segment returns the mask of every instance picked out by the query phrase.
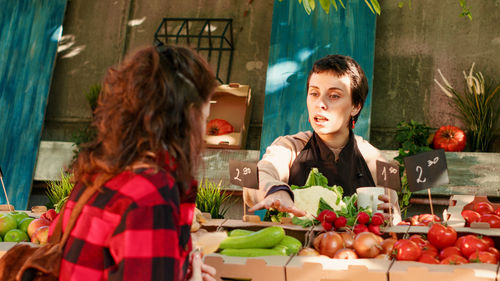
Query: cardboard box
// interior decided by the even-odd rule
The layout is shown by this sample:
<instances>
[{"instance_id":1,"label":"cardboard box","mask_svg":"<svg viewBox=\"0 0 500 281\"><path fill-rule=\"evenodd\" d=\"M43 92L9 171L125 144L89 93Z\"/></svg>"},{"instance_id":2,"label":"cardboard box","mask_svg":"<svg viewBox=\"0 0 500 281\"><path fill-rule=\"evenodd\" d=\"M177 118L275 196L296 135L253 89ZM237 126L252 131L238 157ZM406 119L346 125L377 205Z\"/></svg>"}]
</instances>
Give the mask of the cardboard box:
<instances>
[{"instance_id":1,"label":"cardboard box","mask_svg":"<svg viewBox=\"0 0 500 281\"><path fill-rule=\"evenodd\" d=\"M324 257L293 256L286 266L286 281L325 281L329 280L356 281L387 281L387 273L392 262L393 261L380 259L360 259L352 260L332 259Z\"/></svg>"},{"instance_id":2,"label":"cardboard box","mask_svg":"<svg viewBox=\"0 0 500 281\"><path fill-rule=\"evenodd\" d=\"M415 262L403 261L395 261L390 268L389 271L388 277L390 281L443 281L447 280L460 281L495 281L497 277L498 265L486 264L480 264L476 263L472 264L454 265L438 265Z\"/></svg>"},{"instance_id":3,"label":"cardboard box","mask_svg":"<svg viewBox=\"0 0 500 281\"><path fill-rule=\"evenodd\" d=\"M239 279L257 281L266 281L270 280L277 281L283 281L287 280L285 276L285 266L291 257L285 256L272 256L248 258L246 257L231 257L218 254L211 254L204 257L204 263L214 267L217 271L216 276L216 280Z\"/></svg>"},{"instance_id":4,"label":"cardboard box","mask_svg":"<svg viewBox=\"0 0 500 281\"><path fill-rule=\"evenodd\" d=\"M247 85L242 85L235 83L228 84L230 85L225 84L217 87L214 94L211 99L210 114L206 121L209 121L215 119L223 119L230 123L234 129L234 133L216 136L205 135L204 138L209 148L219 148L240 149L245 147L250 118L251 108L251 88Z\"/></svg>"}]
</instances>

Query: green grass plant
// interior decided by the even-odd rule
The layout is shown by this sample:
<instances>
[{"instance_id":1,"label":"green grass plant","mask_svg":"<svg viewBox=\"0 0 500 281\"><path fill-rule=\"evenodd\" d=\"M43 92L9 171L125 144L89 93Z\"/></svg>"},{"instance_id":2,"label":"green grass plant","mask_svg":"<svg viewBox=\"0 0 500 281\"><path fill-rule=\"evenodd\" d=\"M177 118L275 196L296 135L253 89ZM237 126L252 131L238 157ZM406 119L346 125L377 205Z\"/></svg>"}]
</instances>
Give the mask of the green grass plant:
<instances>
[{"instance_id":1,"label":"green grass plant","mask_svg":"<svg viewBox=\"0 0 500 281\"><path fill-rule=\"evenodd\" d=\"M200 180L196 202L196 207L202 212L210 213L213 218L223 218L231 206L231 204L224 204L231 198L231 194L225 191L221 185L223 181L219 181L218 184L212 181L206 179L201 181Z\"/></svg>"},{"instance_id":2,"label":"green grass plant","mask_svg":"<svg viewBox=\"0 0 500 281\"><path fill-rule=\"evenodd\" d=\"M48 208L54 208L58 214L66 201L67 201L68 197L74 186L74 185L71 181L71 174L61 172L61 181L51 181L47 182L48 186L46 193L47 198L48 196L49 202L47 205Z\"/></svg>"}]
</instances>

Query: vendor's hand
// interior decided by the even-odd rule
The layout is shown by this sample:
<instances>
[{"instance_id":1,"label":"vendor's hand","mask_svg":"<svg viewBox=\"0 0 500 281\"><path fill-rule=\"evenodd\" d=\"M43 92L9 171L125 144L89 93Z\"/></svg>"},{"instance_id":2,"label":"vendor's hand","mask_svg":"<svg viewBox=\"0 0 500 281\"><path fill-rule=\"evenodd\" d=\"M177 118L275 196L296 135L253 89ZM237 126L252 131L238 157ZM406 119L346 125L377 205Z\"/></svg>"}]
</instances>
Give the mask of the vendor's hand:
<instances>
[{"instance_id":1,"label":"vendor's hand","mask_svg":"<svg viewBox=\"0 0 500 281\"><path fill-rule=\"evenodd\" d=\"M216 279L215 280L216 269L213 267L203 263L200 252L198 251L194 251L190 257L191 259L191 268L190 266L191 273L191 277L188 281L215 281Z\"/></svg>"},{"instance_id":2,"label":"vendor's hand","mask_svg":"<svg viewBox=\"0 0 500 281\"><path fill-rule=\"evenodd\" d=\"M266 209L273 208L281 212L286 212L291 213L299 217L307 215L305 212L296 208L293 201L287 191L280 190L269 195L263 200L258 203L248 210L251 212L261 209L266 208Z\"/></svg>"},{"instance_id":3,"label":"vendor's hand","mask_svg":"<svg viewBox=\"0 0 500 281\"><path fill-rule=\"evenodd\" d=\"M399 207L397 203L397 199L392 202L389 202L389 196L384 194L378 196L378 199L383 202L385 202L377 205L377 210L379 210L383 211L384 218L387 220L394 221L395 216L398 222L401 220ZM391 210L391 212L388 211Z\"/></svg>"}]
</instances>

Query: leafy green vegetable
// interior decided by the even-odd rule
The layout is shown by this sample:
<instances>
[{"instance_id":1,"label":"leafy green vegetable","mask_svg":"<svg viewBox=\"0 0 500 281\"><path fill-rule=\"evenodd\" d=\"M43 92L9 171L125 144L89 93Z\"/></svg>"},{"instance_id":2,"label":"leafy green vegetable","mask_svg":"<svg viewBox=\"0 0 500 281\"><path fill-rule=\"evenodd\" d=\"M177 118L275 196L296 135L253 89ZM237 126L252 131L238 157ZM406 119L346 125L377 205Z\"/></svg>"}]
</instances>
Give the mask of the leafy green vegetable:
<instances>
[{"instance_id":1,"label":"leafy green vegetable","mask_svg":"<svg viewBox=\"0 0 500 281\"><path fill-rule=\"evenodd\" d=\"M312 168L310 172L306 181L305 185L303 186L292 185L290 186L291 190L309 188L307 187L316 186L321 186L326 188L336 193L336 194L338 198L336 204L339 204L343 195L343 190L341 186L333 185L335 186L328 186L328 179L320 172L319 172L318 168Z\"/></svg>"},{"instance_id":2,"label":"leafy green vegetable","mask_svg":"<svg viewBox=\"0 0 500 281\"><path fill-rule=\"evenodd\" d=\"M397 128L396 139L399 144L399 154L394 159L400 163L400 176L402 180L402 191L398 193L400 207L403 214L405 216L410 203L409 201L412 195L408 186L405 171L404 158L418 153L432 150L429 146L428 141L430 133L430 127L422 123L417 122L413 120L409 122L402 121L398 123Z\"/></svg>"},{"instance_id":3,"label":"leafy green vegetable","mask_svg":"<svg viewBox=\"0 0 500 281\"><path fill-rule=\"evenodd\" d=\"M296 225L299 225L305 227L309 227L313 225L315 225L320 222L316 220L306 219L301 219L298 217L293 217L292 219L292 223Z\"/></svg>"},{"instance_id":4,"label":"leafy green vegetable","mask_svg":"<svg viewBox=\"0 0 500 281\"><path fill-rule=\"evenodd\" d=\"M318 209L318 211L317 215L318 215L322 212L321 211L325 210L329 210L334 211L334 209L322 198L320 198Z\"/></svg>"},{"instance_id":5,"label":"leafy green vegetable","mask_svg":"<svg viewBox=\"0 0 500 281\"><path fill-rule=\"evenodd\" d=\"M263 219L263 221L271 221L276 223L280 223L281 222L281 218L289 216L287 215L289 214L285 212L281 212L275 209L271 208L267 210L265 215Z\"/></svg>"}]
</instances>

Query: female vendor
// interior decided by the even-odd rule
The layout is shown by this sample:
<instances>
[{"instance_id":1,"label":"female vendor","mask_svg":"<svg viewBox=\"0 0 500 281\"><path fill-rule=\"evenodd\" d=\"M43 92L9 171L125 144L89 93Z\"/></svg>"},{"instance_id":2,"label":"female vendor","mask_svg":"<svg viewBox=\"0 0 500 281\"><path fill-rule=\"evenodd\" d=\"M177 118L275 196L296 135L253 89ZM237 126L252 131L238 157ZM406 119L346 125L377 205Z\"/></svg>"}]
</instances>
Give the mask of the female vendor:
<instances>
[{"instance_id":1,"label":"female vendor","mask_svg":"<svg viewBox=\"0 0 500 281\"><path fill-rule=\"evenodd\" d=\"M329 185L341 185L345 195L352 195L358 187L376 187L376 160L386 161L377 149L361 137L354 134L352 130L359 116L368 93L368 82L363 70L355 60L347 56L337 55L329 55L315 62L307 80L307 105L310 123L314 131L300 132L296 134L279 137L269 146L258 164L259 172L259 190L253 190L245 189L245 196L247 204L253 207L248 211L253 211L264 208L273 208L283 212L290 212L297 216L302 216L306 214L294 206L292 192L289 185L303 186L312 167L317 167L322 174L327 177ZM392 204L388 202L388 197L383 195L378 198L386 203L378 205L379 209L386 210L392 206L398 217L397 196L394 191Z\"/></svg>"}]
</instances>

